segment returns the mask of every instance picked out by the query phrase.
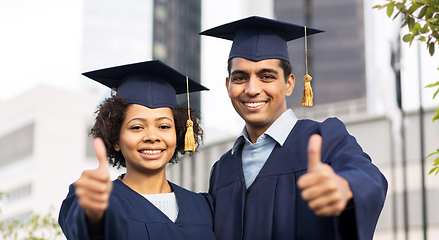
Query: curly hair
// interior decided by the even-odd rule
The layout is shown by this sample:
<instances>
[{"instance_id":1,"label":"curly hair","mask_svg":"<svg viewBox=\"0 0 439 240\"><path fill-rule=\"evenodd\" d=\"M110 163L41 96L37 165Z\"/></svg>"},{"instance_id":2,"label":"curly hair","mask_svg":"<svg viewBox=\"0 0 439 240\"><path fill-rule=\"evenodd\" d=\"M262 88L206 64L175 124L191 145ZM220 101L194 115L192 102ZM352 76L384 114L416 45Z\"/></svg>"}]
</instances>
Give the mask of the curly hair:
<instances>
[{"instance_id":1,"label":"curly hair","mask_svg":"<svg viewBox=\"0 0 439 240\"><path fill-rule=\"evenodd\" d=\"M125 120L127 110L132 104L125 101L114 92L98 106L98 110L94 113L97 114L94 125L91 129L89 134L90 136L102 138L106 148L108 161L115 168L126 167L126 161L121 151L116 151L113 146L118 142L123 121ZM185 155L184 147L186 127L186 122L188 118L188 108L184 105L176 105L172 110L175 126L177 143L175 152L169 162L172 163L176 163L178 155ZM191 120L193 121L193 129L196 146L197 147L203 142L203 131L200 125L199 113L192 109L190 109ZM193 155L191 151L189 155Z\"/></svg>"}]
</instances>

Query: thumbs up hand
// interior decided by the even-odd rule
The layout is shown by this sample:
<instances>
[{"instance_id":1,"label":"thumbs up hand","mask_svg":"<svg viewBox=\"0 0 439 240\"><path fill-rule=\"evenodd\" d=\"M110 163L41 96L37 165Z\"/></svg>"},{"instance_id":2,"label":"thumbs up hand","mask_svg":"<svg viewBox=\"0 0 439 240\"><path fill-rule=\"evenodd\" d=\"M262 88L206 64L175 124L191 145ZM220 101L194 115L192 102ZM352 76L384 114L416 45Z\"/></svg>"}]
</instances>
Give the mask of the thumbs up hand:
<instances>
[{"instance_id":1,"label":"thumbs up hand","mask_svg":"<svg viewBox=\"0 0 439 240\"><path fill-rule=\"evenodd\" d=\"M108 167L106 163L106 148L101 138L95 138L94 145L95 150L99 163L99 167L96 169L84 171L79 179L74 183L75 189L75 193L78 199L79 206L84 209L84 210L89 226L93 228L99 226L106 210L109 204L109 199L112 188L113 187Z\"/></svg>"},{"instance_id":2,"label":"thumbs up hand","mask_svg":"<svg viewBox=\"0 0 439 240\"><path fill-rule=\"evenodd\" d=\"M301 176L297 182L297 186L302 190L302 199L307 202L310 209L318 216L324 217L333 216L339 216L343 211L353 196L352 192L346 179L335 173L333 169L327 164L321 162L321 158L322 136L315 134L310 137L308 144L308 169L307 173Z\"/></svg>"}]
</instances>

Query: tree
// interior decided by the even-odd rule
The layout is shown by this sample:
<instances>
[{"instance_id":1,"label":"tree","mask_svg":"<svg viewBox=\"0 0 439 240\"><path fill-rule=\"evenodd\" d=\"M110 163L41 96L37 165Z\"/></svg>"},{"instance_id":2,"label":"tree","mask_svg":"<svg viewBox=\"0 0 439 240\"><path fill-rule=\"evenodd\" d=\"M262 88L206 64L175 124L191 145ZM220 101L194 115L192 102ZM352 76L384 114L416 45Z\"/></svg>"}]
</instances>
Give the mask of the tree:
<instances>
[{"instance_id":1,"label":"tree","mask_svg":"<svg viewBox=\"0 0 439 240\"><path fill-rule=\"evenodd\" d=\"M12 219L0 222L0 239L9 240L15 240L19 239L28 240L50 240L57 239L62 236L62 232L56 220L51 213L46 214L48 215L42 216L38 214L32 214L29 222L24 222L18 219ZM0 202L5 196L6 198L8 194L0 192ZM54 212L52 208L50 212Z\"/></svg>"},{"instance_id":2,"label":"tree","mask_svg":"<svg viewBox=\"0 0 439 240\"><path fill-rule=\"evenodd\" d=\"M373 6L373 8L378 10L383 9L387 9L387 15L390 19L393 15L393 20L400 15L402 15L403 20L400 28L408 27L409 33L402 37L402 41L409 43L409 47L415 39L422 42L425 42L430 55L433 56L435 52L436 45L439 45L439 0L404 0L400 1L390 0L386 0L386 4ZM433 167L428 174L435 173L436 176L439 172L439 156L434 160ZM428 85L425 88L438 88L434 94L433 99L439 94L439 81L436 82ZM439 119L439 108L438 108L435 115L432 120L433 122ZM437 154L439 154L439 148L436 151L428 155L427 158Z\"/></svg>"}]
</instances>

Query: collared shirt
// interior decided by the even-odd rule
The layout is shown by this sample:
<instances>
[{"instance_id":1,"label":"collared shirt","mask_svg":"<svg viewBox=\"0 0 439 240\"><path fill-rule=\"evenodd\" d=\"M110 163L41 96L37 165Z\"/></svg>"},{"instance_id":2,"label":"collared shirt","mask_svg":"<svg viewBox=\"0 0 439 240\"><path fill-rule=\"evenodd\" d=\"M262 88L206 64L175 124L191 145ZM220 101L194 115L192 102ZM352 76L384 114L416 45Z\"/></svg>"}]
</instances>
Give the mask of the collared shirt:
<instances>
[{"instance_id":1,"label":"collared shirt","mask_svg":"<svg viewBox=\"0 0 439 240\"><path fill-rule=\"evenodd\" d=\"M263 166L277 143L282 147L286 139L298 120L294 113L291 109L288 109L257 139L256 143L253 144L249 139L247 131L245 127L235 142L232 149L232 154L234 154L240 145L244 143L242 154L242 161L243 171L246 187L249 188Z\"/></svg>"}]
</instances>

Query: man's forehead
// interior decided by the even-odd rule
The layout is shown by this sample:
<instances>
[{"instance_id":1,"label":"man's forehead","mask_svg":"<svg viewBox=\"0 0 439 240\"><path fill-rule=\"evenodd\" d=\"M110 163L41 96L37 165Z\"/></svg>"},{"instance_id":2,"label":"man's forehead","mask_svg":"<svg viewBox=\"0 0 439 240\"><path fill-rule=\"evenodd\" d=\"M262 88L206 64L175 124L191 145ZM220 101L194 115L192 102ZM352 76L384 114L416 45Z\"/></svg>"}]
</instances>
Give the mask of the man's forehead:
<instances>
[{"instance_id":1,"label":"man's forehead","mask_svg":"<svg viewBox=\"0 0 439 240\"><path fill-rule=\"evenodd\" d=\"M284 72L283 71L281 65L281 60L277 59L267 59L259 61L252 61L247 59L241 58L235 58L231 59L231 70L232 72L238 70L248 69L252 69L256 71L267 70L267 71L274 70L280 73Z\"/></svg>"}]
</instances>

